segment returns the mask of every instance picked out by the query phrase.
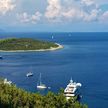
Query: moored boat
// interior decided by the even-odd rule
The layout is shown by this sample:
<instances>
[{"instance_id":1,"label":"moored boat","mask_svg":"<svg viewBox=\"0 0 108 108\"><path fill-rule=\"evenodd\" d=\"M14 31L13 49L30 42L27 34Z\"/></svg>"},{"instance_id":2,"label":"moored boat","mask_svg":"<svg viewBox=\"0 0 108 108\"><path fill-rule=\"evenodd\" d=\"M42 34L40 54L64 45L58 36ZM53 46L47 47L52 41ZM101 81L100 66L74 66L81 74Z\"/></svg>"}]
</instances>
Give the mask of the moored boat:
<instances>
[{"instance_id":1,"label":"moored boat","mask_svg":"<svg viewBox=\"0 0 108 108\"><path fill-rule=\"evenodd\" d=\"M45 84L42 83L41 78L41 72L40 74L39 83L37 83L37 89L46 89L47 88Z\"/></svg>"},{"instance_id":2,"label":"moored boat","mask_svg":"<svg viewBox=\"0 0 108 108\"><path fill-rule=\"evenodd\" d=\"M31 72L29 72L25 75L28 77L34 76L33 75L33 73Z\"/></svg>"},{"instance_id":3,"label":"moored boat","mask_svg":"<svg viewBox=\"0 0 108 108\"><path fill-rule=\"evenodd\" d=\"M3 59L2 55L1 57L0 55L0 59Z\"/></svg>"},{"instance_id":4,"label":"moored boat","mask_svg":"<svg viewBox=\"0 0 108 108\"><path fill-rule=\"evenodd\" d=\"M73 80L71 79L69 84L67 86L64 91L64 94L67 99L71 99L69 98L76 96L76 92L78 88L82 86L82 84L80 83L73 82Z\"/></svg>"},{"instance_id":5,"label":"moored boat","mask_svg":"<svg viewBox=\"0 0 108 108\"><path fill-rule=\"evenodd\" d=\"M4 80L4 84L6 84L11 85L12 83L12 81L8 81L6 77Z\"/></svg>"}]
</instances>

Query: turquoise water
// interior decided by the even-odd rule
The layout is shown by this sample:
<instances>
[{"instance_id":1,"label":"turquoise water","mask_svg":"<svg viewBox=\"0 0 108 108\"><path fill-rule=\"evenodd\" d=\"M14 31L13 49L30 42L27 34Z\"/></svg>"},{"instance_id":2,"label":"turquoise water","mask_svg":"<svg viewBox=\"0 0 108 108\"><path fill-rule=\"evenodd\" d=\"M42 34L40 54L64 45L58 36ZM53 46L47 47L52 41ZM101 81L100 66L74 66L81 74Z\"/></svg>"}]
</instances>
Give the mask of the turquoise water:
<instances>
[{"instance_id":1,"label":"turquoise water","mask_svg":"<svg viewBox=\"0 0 108 108\"><path fill-rule=\"evenodd\" d=\"M89 108L107 108L108 106L108 33L0 33L0 38L11 37L29 37L41 39L56 42L61 44L65 47L64 48L60 50L43 52L13 53L6 53L4 52L0 53L4 58L3 60L0 60L0 76L8 78L8 79L13 81L17 86L29 91L33 92L37 92L36 86L39 79L39 75L41 71L42 75L42 79L43 81L46 85L51 87L51 91L56 92L58 92L61 87L65 88L69 81L71 77L72 77L74 81L82 83L82 86L80 90L82 97L81 101L88 104ZM26 75L27 72L31 71L31 69L34 74L34 76L30 78L27 78ZM45 93L49 90L44 90L46 91L42 91L42 93ZM54 39L52 39L52 34L54 37ZM32 70L31 68L32 65Z\"/></svg>"}]
</instances>

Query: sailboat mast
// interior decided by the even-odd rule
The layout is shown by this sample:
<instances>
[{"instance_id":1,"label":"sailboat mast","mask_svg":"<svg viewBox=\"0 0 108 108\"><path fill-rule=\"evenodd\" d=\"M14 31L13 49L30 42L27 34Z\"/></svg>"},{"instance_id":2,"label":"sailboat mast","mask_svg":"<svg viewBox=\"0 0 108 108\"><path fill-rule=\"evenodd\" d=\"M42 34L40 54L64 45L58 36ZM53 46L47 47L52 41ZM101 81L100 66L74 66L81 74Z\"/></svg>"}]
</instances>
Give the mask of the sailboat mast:
<instances>
[{"instance_id":1,"label":"sailboat mast","mask_svg":"<svg viewBox=\"0 0 108 108\"><path fill-rule=\"evenodd\" d=\"M42 89L46 89L47 88L43 83L42 85L41 78L41 74L40 72L39 80L40 81L38 86L37 84L37 88Z\"/></svg>"}]
</instances>

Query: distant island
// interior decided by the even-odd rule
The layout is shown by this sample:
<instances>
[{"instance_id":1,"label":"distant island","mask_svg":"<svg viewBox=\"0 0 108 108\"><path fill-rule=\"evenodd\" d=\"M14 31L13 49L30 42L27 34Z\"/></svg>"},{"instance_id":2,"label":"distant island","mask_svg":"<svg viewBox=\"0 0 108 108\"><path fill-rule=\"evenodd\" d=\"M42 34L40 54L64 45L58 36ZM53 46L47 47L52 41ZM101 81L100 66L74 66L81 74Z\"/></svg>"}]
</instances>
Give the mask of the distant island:
<instances>
[{"instance_id":1,"label":"distant island","mask_svg":"<svg viewBox=\"0 0 108 108\"><path fill-rule=\"evenodd\" d=\"M5 39L1 39L0 42L0 51L3 52L3 51L10 52L17 52L32 51L46 51L55 50L63 48L63 46L59 44L51 42L50 42L39 40L28 38L9 38Z\"/></svg>"}]
</instances>

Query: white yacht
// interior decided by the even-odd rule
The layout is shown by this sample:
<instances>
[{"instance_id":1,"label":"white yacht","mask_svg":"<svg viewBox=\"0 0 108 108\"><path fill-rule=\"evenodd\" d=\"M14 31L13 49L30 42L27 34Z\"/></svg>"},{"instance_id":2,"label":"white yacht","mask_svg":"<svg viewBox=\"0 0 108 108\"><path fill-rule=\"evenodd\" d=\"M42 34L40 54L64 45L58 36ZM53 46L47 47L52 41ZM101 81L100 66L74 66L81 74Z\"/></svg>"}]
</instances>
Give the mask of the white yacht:
<instances>
[{"instance_id":1,"label":"white yacht","mask_svg":"<svg viewBox=\"0 0 108 108\"><path fill-rule=\"evenodd\" d=\"M29 72L25 75L28 77L34 76L33 75L33 73L31 72Z\"/></svg>"},{"instance_id":2,"label":"white yacht","mask_svg":"<svg viewBox=\"0 0 108 108\"><path fill-rule=\"evenodd\" d=\"M70 81L70 82L67 86L64 91L64 94L67 99L71 99L70 98L75 96L76 94L77 89L83 85L80 83L73 82L72 77Z\"/></svg>"},{"instance_id":3,"label":"white yacht","mask_svg":"<svg viewBox=\"0 0 108 108\"><path fill-rule=\"evenodd\" d=\"M41 82L41 72L40 74L39 83L37 83L37 89L46 89L47 88L46 85Z\"/></svg>"}]
</instances>

